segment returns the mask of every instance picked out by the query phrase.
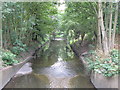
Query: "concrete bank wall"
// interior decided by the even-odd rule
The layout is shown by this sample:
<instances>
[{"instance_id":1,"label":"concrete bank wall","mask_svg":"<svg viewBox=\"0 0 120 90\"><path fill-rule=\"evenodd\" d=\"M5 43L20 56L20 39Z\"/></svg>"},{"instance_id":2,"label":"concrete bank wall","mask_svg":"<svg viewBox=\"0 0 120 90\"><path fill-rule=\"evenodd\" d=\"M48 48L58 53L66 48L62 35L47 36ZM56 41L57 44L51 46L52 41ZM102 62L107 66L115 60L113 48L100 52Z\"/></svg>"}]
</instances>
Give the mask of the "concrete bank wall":
<instances>
[{"instance_id":1,"label":"concrete bank wall","mask_svg":"<svg viewBox=\"0 0 120 90\"><path fill-rule=\"evenodd\" d=\"M118 83L118 79L119 81L118 77L120 76L116 75L112 77L106 77L101 74L96 73L92 71L91 74L90 78L91 80L91 81L96 88L109 88L113 88L113 90L115 90L115 88L119 88ZM110 89L110 90L111 90L111 89Z\"/></svg>"},{"instance_id":2,"label":"concrete bank wall","mask_svg":"<svg viewBox=\"0 0 120 90\"><path fill-rule=\"evenodd\" d=\"M27 57L23 62L22 62L18 64L11 66L9 66L5 68L0 70L0 81L1 79L0 83L1 81L0 86L0 90L7 84L10 80L17 72L23 65L31 59L32 59L32 56Z\"/></svg>"}]
</instances>

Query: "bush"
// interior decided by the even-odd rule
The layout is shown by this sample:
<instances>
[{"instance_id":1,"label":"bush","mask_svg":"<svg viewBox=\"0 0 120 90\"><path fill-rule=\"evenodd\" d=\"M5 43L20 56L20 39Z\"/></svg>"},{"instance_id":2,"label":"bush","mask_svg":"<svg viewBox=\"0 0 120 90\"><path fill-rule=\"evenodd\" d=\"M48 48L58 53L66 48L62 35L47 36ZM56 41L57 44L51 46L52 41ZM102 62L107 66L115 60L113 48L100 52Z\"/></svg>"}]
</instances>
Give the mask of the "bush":
<instances>
[{"instance_id":1,"label":"bush","mask_svg":"<svg viewBox=\"0 0 120 90\"><path fill-rule=\"evenodd\" d=\"M105 76L111 77L112 76L116 74L120 73L120 71L118 67L118 61L119 63L118 58L119 55L118 50L112 50L110 53L110 57L106 58L104 58L104 59L97 55L96 51L91 51L88 53L93 55L90 57L86 57L86 59L88 62L89 68L90 70L94 70L95 72L103 74Z\"/></svg>"},{"instance_id":2,"label":"bush","mask_svg":"<svg viewBox=\"0 0 120 90\"><path fill-rule=\"evenodd\" d=\"M14 47L11 49L11 52L18 55L19 54L21 53L19 52L23 52L28 50L26 44L23 44L20 40L16 40L13 44Z\"/></svg>"},{"instance_id":3,"label":"bush","mask_svg":"<svg viewBox=\"0 0 120 90\"><path fill-rule=\"evenodd\" d=\"M12 65L18 63L18 61L16 59L15 61L16 55L10 52L11 51L5 51L7 52L3 52L2 55L2 59L4 63L4 64L8 65Z\"/></svg>"},{"instance_id":4,"label":"bush","mask_svg":"<svg viewBox=\"0 0 120 90\"><path fill-rule=\"evenodd\" d=\"M24 52L25 50L25 49L18 46L16 46L12 48L11 51L13 53L18 55L19 54L21 53L19 52Z\"/></svg>"}]
</instances>

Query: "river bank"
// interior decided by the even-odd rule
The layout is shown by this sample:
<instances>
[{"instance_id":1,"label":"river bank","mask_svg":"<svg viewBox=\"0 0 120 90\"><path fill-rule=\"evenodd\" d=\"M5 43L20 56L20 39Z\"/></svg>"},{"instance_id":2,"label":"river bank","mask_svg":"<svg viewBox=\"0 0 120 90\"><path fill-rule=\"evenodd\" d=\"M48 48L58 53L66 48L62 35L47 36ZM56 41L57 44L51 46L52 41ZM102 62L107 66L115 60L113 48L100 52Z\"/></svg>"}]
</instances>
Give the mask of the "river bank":
<instances>
[{"instance_id":1,"label":"river bank","mask_svg":"<svg viewBox=\"0 0 120 90\"><path fill-rule=\"evenodd\" d=\"M90 44L86 45L83 45L83 47L78 46L80 47L76 46L79 44L75 43L72 45L71 46L72 50L74 51L79 58L83 63L86 68L86 70L89 72L87 73L89 77L91 82L92 82L95 87L95 88L99 89L100 88L110 88L110 90L114 89L112 90L118 90L119 86L118 84L119 76L120 75L115 75L111 77L105 77L103 74L97 73L94 71L92 70L91 72L88 68L88 63L85 59L85 55L88 55L89 50L92 50L88 47L89 45Z\"/></svg>"},{"instance_id":2,"label":"river bank","mask_svg":"<svg viewBox=\"0 0 120 90\"><path fill-rule=\"evenodd\" d=\"M35 57L36 57L36 52L40 49L46 44L48 43L44 43L43 45L39 46L38 42L36 46L34 44L31 48L30 46L26 52L21 52L19 56L17 56L17 58L19 61L19 63L15 64L10 66L4 67L1 69L0 70L0 81L1 79L0 85L0 89L1 89L10 81L12 77L16 74L16 77L22 75L27 74L25 73L30 73L31 71L30 67L28 71L28 69L26 70L27 69L22 69L20 70L21 67L25 64L27 64L24 66L29 67L29 63L26 63L29 61Z\"/></svg>"}]
</instances>

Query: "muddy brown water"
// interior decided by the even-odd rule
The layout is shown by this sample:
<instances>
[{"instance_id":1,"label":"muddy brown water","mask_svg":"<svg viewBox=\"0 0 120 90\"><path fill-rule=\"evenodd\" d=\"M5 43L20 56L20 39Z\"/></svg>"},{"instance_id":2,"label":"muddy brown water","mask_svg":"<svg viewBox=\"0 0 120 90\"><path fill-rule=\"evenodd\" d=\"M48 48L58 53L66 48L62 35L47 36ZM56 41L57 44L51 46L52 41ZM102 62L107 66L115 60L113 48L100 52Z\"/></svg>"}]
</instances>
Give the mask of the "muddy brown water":
<instances>
[{"instance_id":1,"label":"muddy brown water","mask_svg":"<svg viewBox=\"0 0 120 90\"><path fill-rule=\"evenodd\" d=\"M25 67L25 69L23 69L23 72L25 72L25 70L30 70L28 69L26 68L31 68L32 69L31 73L29 73L15 77L7 84L5 88L94 88L94 87L90 81L89 77L85 74L86 72L86 71L82 63L77 56L75 56L73 52L67 48L64 40L62 41L63 40L58 41L56 40L51 42L49 48L45 51L37 54L41 54L41 56L39 58L32 60L31 65L30 67Z\"/></svg>"}]
</instances>

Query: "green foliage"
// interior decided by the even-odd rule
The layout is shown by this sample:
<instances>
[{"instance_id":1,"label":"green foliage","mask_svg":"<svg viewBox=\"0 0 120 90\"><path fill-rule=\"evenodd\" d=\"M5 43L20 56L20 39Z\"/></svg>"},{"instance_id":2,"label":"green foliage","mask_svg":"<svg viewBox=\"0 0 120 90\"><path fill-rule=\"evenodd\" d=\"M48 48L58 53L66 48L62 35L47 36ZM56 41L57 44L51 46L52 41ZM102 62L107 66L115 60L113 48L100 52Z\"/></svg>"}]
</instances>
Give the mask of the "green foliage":
<instances>
[{"instance_id":1,"label":"green foliage","mask_svg":"<svg viewBox=\"0 0 120 90\"><path fill-rule=\"evenodd\" d=\"M18 55L19 54L21 53L19 52L24 52L25 50L25 49L18 46L14 47L11 49L11 52Z\"/></svg>"},{"instance_id":2,"label":"green foliage","mask_svg":"<svg viewBox=\"0 0 120 90\"><path fill-rule=\"evenodd\" d=\"M13 44L13 46L17 46L21 47L26 48L26 44L23 44L22 41L18 40L16 40Z\"/></svg>"},{"instance_id":3,"label":"green foliage","mask_svg":"<svg viewBox=\"0 0 120 90\"><path fill-rule=\"evenodd\" d=\"M89 54L93 56L87 57L86 56L86 61L88 61L89 68L90 70L94 70L95 72L103 74L105 76L110 77L116 74L120 73L120 69L118 67L118 57L119 55L118 50L112 50L110 54L110 57L108 58L103 59L99 56L97 55L96 51L93 50L89 51Z\"/></svg>"},{"instance_id":4,"label":"green foliage","mask_svg":"<svg viewBox=\"0 0 120 90\"><path fill-rule=\"evenodd\" d=\"M53 17L57 16L57 9L55 3L49 2L3 2L2 5L2 25L3 43L3 48L11 50L11 52L9 51L5 51L2 56L3 56L2 58L4 62L5 65L11 65L18 62L15 59L16 56L14 55L18 55L22 52L23 52L27 51L27 47L31 46L34 43L38 45L42 44L48 40L50 35L57 26L57 19Z\"/></svg>"},{"instance_id":5,"label":"green foliage","mask_svg":"<svg viewBox=\"0 0 120 90\"><path fill-rule=\"evenodd\" d=\"M97 23L96 25L97 21L96 23L97 20L95 11L94 7L95 9L97 5L95 4L97 3L84 2L80 3L82 2L67 2L67 7L65 11L65 13L63 18L61 30L67 31L65 32L67 39L68 39L70 43L75 42L72 40L77 39L79 39L81 35L85 33L88 36L86 37L88 41L93 40L92 38L94 37L94 31L96 31ZM71 31L73 32L70 32Z\"/></svg>"},{"instance_id":6,"label":"green foliage","mask_svg":"<svg viewBox=\"0 0 120 90\"><path fill-rule=\"evenodd\" d=\"M18 61L16 59L15 61L16 55L12 53L9 51L5 51L4 53L3 51L2 58L2 59L5 65L12 65L18 63Z\"/></svg>"},{"instance_id":7,"label":"green foliage","mask_svg":"<svg viewBox=\"0 0 120 90\"><path fill-rule=\"evenodd\" d=\"M88 53L92 55L96 55L96 52L94 50L90 50Z\"/></svg>"},{"instance_id":8,"label":"green foliage","mask_svg":"<svg viewBox=\"0 0 120 90\"><path fill-rule=\"evenodd\" d=\"M14 47L12 47L11 52L18 55L19 54L21 53L19 52L25 52L27 49L26 44L23 44L20 40L16 40L13 44Z\"/></svg>"},{"instance_id":9,"label":"green foliage","mask_svg":"<svg viewBox=\"0 0 120 90\"><path fill-rule=\"evenodd\" d=\"M19 44L24 43L27 45L27 46L31 44L31 41L43 42L47 38L46 35L52 33L53 30L55 29L57 21L54 18L54 17L57 13L57 10L54 3L50 2L4 2L2 6L2 14L3 32L3 45L10 44L7 46L5 47L10 48L9 45L13 45L13 47L16 42L19 45L15 45L15 46L12 51L15 53L19 54L20 51L24 51L23 48L23 44L22 46ZM17 40L22 42L20 42L15 41Z\"/></svg>"}]
</instances>

